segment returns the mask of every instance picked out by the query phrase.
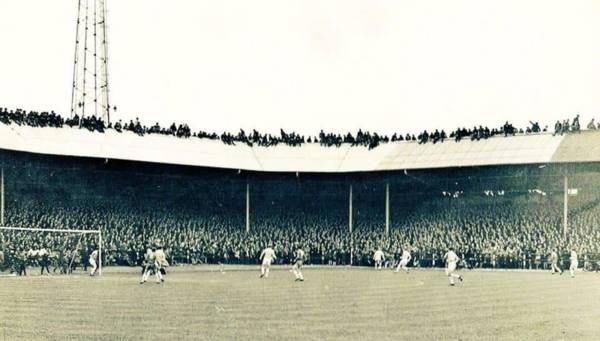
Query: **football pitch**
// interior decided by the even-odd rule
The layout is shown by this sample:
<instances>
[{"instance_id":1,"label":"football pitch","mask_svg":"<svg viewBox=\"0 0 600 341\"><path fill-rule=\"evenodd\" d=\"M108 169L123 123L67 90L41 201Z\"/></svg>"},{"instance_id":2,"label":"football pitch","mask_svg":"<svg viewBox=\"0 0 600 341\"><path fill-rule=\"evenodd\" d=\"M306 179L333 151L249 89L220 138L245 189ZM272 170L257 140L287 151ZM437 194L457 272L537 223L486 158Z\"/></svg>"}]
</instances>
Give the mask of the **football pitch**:
<instances>
[{"instance_id":1,"label":"football pitch","mask_svg":"<svg viewBox=\"0 0 600 341\"><path fill-rule=\"evenodd\" d=\"M257 265L251 267L225 268L223 273L216 267L170 267L165 283L158 285L152 281L139 285L139 270L132 268L106 268L102 277L80 275L62 276L0 277L0 340L559 340L600 339L600 274L579 272L573 280L567 273L561 276L539 271L462 271L466 281L451 288L442 270L415 270L408 274L368 268L304 268L305 282L295 282L289 267L273 269L268 279L260 279Z\"/></svg>"}]
</instances>

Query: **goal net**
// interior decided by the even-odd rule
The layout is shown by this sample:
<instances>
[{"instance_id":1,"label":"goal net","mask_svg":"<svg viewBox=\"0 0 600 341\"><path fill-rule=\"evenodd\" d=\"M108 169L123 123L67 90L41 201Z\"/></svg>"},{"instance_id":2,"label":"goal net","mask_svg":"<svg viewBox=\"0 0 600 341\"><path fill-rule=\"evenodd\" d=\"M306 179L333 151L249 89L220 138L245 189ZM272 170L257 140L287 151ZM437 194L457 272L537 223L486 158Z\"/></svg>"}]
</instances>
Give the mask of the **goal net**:
<instances>
[{"instance_id":1,"label":"goal net","mask_svg":"<svg viewBox=\"0 0 600 341\"><path fill-rule=\"evenodd\" d=\"M0 227L0 274L13 275L70 274L76 272L86 271L91 274L102 275L102 235L100 230L45 229L41 228L7 227Z\"/></svg>"}]
</instances>

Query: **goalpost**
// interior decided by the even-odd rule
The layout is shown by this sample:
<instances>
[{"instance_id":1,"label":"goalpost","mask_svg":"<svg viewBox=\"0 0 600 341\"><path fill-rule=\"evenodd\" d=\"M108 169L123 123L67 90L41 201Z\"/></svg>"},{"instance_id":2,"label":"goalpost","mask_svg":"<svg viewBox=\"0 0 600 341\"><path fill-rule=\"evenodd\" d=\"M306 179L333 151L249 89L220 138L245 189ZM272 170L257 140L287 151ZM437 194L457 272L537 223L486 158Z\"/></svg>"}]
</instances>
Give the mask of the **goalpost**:
<instances>
[{"instance_id":1,"label":"goalpost","mask_svg":"<svg viewBox=\"0 0 600 341\"><path fill-rule=\"evenodd\" d=\"M97 239L98 255L98 274L102 276L102 234L101 230L88 230L66 229L56 229L34 228L10 227L0 226L0 232L6 231L25 232L36 232L55 233L74 234L82 236L87 235L96 235ZM80 239L77 244L78 247L81 240ZM72 263L72 259L70 262Z\"/></svg>"}]
</instances>

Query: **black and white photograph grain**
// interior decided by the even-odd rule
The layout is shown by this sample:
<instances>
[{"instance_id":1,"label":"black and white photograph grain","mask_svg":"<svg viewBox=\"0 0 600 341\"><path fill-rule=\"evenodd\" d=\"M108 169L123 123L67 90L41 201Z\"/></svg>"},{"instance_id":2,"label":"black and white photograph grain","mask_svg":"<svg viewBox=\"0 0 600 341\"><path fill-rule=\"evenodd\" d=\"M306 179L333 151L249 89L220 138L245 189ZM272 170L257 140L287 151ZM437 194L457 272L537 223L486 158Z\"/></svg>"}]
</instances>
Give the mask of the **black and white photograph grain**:
<instances>
[{"instance_id":1,"label":"black and white photograph grain","mask_svg":"<svg viewBox=\"0 0 600 341\"><path fill-rule=\"evenodd\" d=\"M377 341L600 340L600 0L67 0L0 0L0 341L222 341Z\"/></svg>"}]
</instances>

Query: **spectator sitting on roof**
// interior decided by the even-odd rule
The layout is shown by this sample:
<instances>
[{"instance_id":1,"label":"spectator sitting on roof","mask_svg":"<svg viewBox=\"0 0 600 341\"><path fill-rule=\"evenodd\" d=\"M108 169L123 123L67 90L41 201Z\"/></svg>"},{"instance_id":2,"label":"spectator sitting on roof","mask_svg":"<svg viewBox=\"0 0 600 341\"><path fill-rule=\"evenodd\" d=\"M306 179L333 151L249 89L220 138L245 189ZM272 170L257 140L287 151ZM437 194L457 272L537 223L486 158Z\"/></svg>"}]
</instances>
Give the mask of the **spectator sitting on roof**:
<instances>
[{"instance_id":1,"label":"spectator sitting on roof","mask_svg":"<svg viewBox=\"0 0 600 341\"><path fill-rule=\"evenodd\" d=\"M564 134L563 133L563 130L561 122L558 119L555 124L555 126L553 136L560 135Z\"/></svg>"},{"instance_id":2,"label":"spectator sitting on roof","mask_svg":"<svg viewBox=\"0 0 600 341\"><path fill-rule=\"evenodd\" d=\"M596 125L594 121L594 118L592 118L590 122L589 124L588 122L587 129L592 130L596 130Z\"/></svg>"}]
</instances>

